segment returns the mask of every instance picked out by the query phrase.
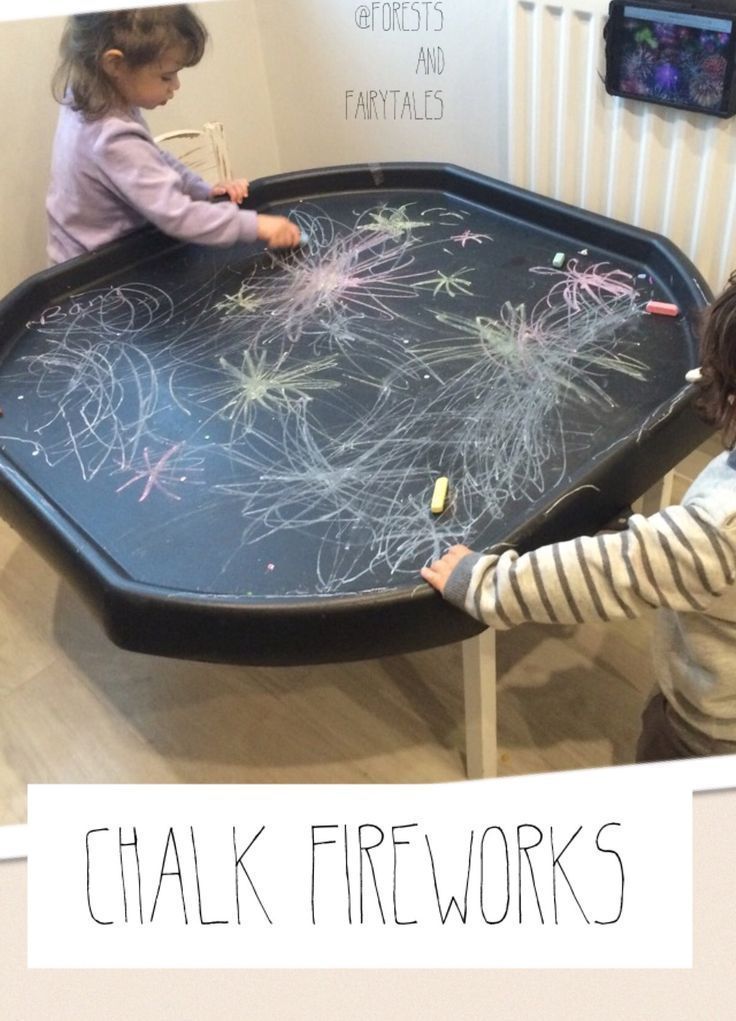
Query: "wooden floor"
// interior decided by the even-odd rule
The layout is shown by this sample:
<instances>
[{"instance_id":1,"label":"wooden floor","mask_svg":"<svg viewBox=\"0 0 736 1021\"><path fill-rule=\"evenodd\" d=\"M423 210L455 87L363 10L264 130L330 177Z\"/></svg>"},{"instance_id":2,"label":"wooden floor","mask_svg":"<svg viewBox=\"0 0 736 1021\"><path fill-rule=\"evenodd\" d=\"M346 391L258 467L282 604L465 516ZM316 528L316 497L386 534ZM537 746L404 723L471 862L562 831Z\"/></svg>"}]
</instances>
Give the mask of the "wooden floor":
<instances>
[{"instance_id":1,"label":"wooden floor","mask_svg":"<svg viewBox=\"0 0 736 1021\"><path fill-rule=\"evenodd\" d=\"M28 782L295 782L409 782L458 781L465 777L460 647L446 647L416 654L349 664L296 668L239 668L161 659L120 651L105 638L93 617L69 587L8 527L0 524L0 824L24 821ZM526 626L497 636L500 775L512 775L632 762L641 708L651 685L647 621L604 626L558 627ZM678 500L690 480L720 448L714 437L677 468L674 498Z\"/></svg>"}]
</instances>

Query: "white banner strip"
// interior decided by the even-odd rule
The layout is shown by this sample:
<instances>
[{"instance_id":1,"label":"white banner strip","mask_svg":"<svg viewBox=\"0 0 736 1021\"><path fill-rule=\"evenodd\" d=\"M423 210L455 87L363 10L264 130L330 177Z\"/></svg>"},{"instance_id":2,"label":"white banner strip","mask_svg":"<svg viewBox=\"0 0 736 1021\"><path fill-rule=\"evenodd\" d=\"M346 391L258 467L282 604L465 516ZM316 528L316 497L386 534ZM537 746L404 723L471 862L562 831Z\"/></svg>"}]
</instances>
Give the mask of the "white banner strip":
<instances>
[{"instance_id":1,"label":"white banner strip","mask_svg":"<svg viewBox=\"0 0 736 1021\"><path fill-rule=\"evenodd\" d=\"M13 824L9 825L0 826L0 861L20 859L27 857L27 826L24 824Z\"/></svg>"},{"instance_id":2,"label":"white banner strip","mask_svg":"<svg viewBox=\"0 0 736 1021\"><path fill-rule=\"evenodd\" d=\"M684 785L694 792L736 787L736 755L726 755L679 760L635 767L639 770L659 770L664 780L670 779L670 782Z\"/></svg>"},{"instance_id":3,"label":"white banner strip","mask_svg":"<svg viewBox=\"0 0 736 1021\"><path fill-rule=\"evenodd\" d=\"M22 3L17 0L4 0L0 10L0 20L17 20L55 16L65 16L70 14L95 12L107 10L126 9L131 7L164 6L177 2L177 0L137 0L136 4L129 3L104 2L104 0L51 0L26 0ZM197 0L198 4L212 2L212 0Z\"/></svg>"},{"instance_id":4,"label":"white banner strip","mask_svg":"<svg viewBox=\"0 0 736 1021\"><path fill-rule=\"evenodd\" d=\"M233 786L33 786L29 788L29 966L46 968L195 967L266 968L390 967L394 968L687 967L691 965L692 796L686 788L663 781L662 770L589 770L541 777L431 785Z\"/></svg>"}]
</instances>

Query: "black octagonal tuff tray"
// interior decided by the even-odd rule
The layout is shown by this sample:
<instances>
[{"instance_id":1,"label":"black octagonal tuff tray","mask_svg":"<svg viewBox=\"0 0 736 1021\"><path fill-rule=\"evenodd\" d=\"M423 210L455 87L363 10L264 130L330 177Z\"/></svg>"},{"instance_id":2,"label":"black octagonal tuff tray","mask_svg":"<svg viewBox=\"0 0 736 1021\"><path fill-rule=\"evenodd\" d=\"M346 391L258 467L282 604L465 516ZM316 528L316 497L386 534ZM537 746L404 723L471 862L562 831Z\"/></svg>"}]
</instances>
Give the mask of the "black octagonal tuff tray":
<instances>
[{"instance_id":1,"label":"black octagonal tuff tray","mask_svg":"<svg viewBox=\"0 0 736 1021\"><path fill-rule=\"evenodd\" d=\"M707 435L693 415L685 371L697 364L696 317L711 295L697 271L671 243L656 236L449 165L394 164L377 167L338 167L264 179L253 184L248 206L296 218L304 236L299 251L273 254L254 244L223 250L175 242L150 229L30 278L0 303L1 512L82 591L113 641L128 649L205 660L281 664L364 659L469 638L480 626L444 602L419 579L419 568L457 541L481 550L503 541L527 547L599 527L653 483ZM436 478L449 478L447 507L437 515L429 508ZM678 305L676 317L650 316L644 308L651 298Z\"/></svg>"}]
</instances>

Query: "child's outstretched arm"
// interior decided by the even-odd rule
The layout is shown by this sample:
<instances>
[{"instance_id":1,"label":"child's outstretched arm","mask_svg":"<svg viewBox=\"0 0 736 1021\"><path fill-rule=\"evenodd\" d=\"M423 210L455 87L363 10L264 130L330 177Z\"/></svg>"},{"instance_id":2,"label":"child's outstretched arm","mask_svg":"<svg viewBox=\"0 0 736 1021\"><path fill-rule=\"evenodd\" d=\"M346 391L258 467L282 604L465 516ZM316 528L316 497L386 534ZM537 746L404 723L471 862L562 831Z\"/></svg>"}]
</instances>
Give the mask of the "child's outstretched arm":
<instances>
[{"instance_id":1,"label":"child's outstretched arm","mask_svg":"<svg viewBox=\"0 0 736 1021\"><path fill-rule=\"evenodd\" d=\"M198 200L208 199L213 193L213 187L193 170L180 161L168 150L159 147L159 152L164 161L177 173L181 182L182 190L191 197Z\"/></svg>"},{"instance_id":2,"label":"child's outstretched arm","mask_svg":"<svg viewBox=\"0 0 736 1021\"><path fill-rule=\"evenodd\" d=\"M249 182L243 178L219 182L213 186L211 193L213 197L217 197L227 195L230 200L238 204L246 198L249 192Z\"/></svg>"},{"instance_id":3,"label":"child's outstretched arm","mask_svg":"<svg viewBox=\"0 0 736 1021\"><path fill-rule=\"evenodd\" d=\"M444 595L447 582L455 569L465 557L470 556L475 558L479 556L466 546L457 544L451 547L441 558L430 565L422 568L420 573L424 579L438 591Z\"/></svg>"},{"instance_id":4,"label":"child's outstretched arm","mask_svg":"<svg viewBox=\"0 0 736 1021\"><path fill-rule=\"evenodd\" d=\"M189 167L180 161L170 152L163 148L159 147L159 152L164 161L178 173L184 191L193 198L202 199L227 195L237 205L247 197L249 190L249 183L247 179L224 180L211 185Z\"/></svg>"},{"instance_id":5,"label":"child's outstretched arm","mask_svg":"<svg viewBox=\"0 0 736 1021\"><path fill-rule=\"evenodd\" d=\"M285 217L266 214L258 214L257 221L258 239L267 242L269 248L293 248L300 244L301 234L299 227Z\"/></svg>"},{"instance_id":6,"label":"child's outstretched arm","mask_svg":"<svg viewBox=\"0 0 736 1021\"><path fill-rule=\"evenodd\" d=\"M633 514L626 530L552 544L520 556L515 550L486 554L473 553L464 546L454 546L439 560L421 570L423 578L452 603L495 629L505 629L527 621L570 624L637 617L649 608L666 607L683 612L705 610L715 597L736 580L736 518L717 523L701 506L674 506L648 518Z\"/></svg>"},{"instance_id":7,"label":"child's outstretched arm","mask_svg":"<svg viewBox=\"0 0 736 1021\"><path fill-rule=\"evenodd\" d=\"M168 149L158 146L159 154L168 165L177 172L180 178L183 190L193 198L204 199L226 195L236 203L240 203L248 194L249 182L245 179L224 180L211 185L189 167L176 158ZM145 123L141 117L137 117L138 122L145 128Z\"/></svg>"},{"instance_id":8,"label":"child's outstretched arm","mask_svg":"<svg viewBox=\"0 0 736 1021\"><path fill-rule=\"evenodd\" d=\"M131 206L163 232L175 238L216 246L229 246L241 241L265 240L269 247L293 247L299 243L300 233L297 226L284 217L262 216L251 210L242 210L233 202L212 203L206 200L213 190L206 184L207 194L203 196L195 174L183 179L174 159L161 159L161 152L144 126L129 122L113 121L108 130L101 132L97 144L98 168L101 178ZM191 187L193 194L187 192L186 187Z\"/></svg>"}]
</instances>

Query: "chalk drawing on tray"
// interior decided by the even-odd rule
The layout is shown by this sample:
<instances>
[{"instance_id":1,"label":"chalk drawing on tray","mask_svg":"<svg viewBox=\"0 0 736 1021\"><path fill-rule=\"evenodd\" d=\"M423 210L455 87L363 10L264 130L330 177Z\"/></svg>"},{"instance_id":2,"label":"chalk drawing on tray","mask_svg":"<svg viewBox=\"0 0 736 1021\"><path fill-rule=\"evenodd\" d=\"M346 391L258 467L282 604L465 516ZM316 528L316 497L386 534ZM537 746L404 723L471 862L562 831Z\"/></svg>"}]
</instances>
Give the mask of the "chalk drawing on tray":
<instances>
[{"instance_id":1,"label":"chalk drawing on tray","mask_svg":"<svg viewBox=\"0 0 736 1021\"><path fill-rule=\"evenodd\" d=\"M181 499L180 495L172 491L171 487L176 481L181 482L186 481L186 476L176 475L176 469L169 463L183 446L181 442L171 446L160 455L156 461L152 461L148 447L143 448L143 468L135 470L133 476L117 488L116 492L120 492L137 482L146 480L138 499L140 503L148 498L152 491L157 490L169 498L177 500Z\"/></svg>"},{"instance_id":2,"label":"chalk drawing on tray","mask_svg":"<svg viewBox=\"0 0 736 1021\"><path fill-rule=\"evenodd\" d=\"M298 402L311 400L315 392L337 388L341 385L339 379L323 376L324 371L338 367L336 358L323 358L310 363L290 366L286 363L288 355L282 352L274 361L266 350L256 356L245 350L239 367L221 356L217 359L223 375L223 381L202 390L202 403L225 400L215 414L233 423L233 429L246 432L252 429L258 407L287 414Z\"/></svg>"},{"instance_id":3,"label":"chalk drawing on tray","mask_svg":"<svg viewBox=\"0 0 736 1021\"><path fill-rule=\"evenodd\" d=\"M433 297L442 292L446 293L449 297L453 297L457 294L463 294L468 295L472 294L472 288L471 281L464 275L473 272L472 268L464 267L454 272L448 274L438 270L436 276L428 280L419 282L418 286L431 288Z\"/></svg>"},{"instance_id":4,"label":"chalk drawing on tray","mask_svg":"<svg viewBox=\"0 0 736 1021\"><path fill-rule=\"evenodd\" d=\"M158 287L140 280L91 289L51 306L27 324L34 341L30 354L19 355L11 383L19 393L33 391L35 410L25 429L1 438L22 452L31 443L50 472L76 463L79 501L126 500L131 517L121 534L141 560L165 533L186 548L189 528L229 536L210 551L212 585L232 584L254 558L276 563L273 544L289 535L313 548L308 582L287 582L283 555L268 595L331 594L384 588L397 577L411 584L419 567L453 542L470 541L513 500L533 500L564 477L570 450L584 447L595 427L594 415L572 429L565 422L566 408L593 408L598 417L617 407L613 376L646 385L647 367L639 355L635 329L644 303L630 274L606 263L571 259L562 270L540 264L519 272L519 291L533 300L493 296L483 250L496 247L492 223L474 221L475 210L401 201L369 207L343 219L306 202L289 211L309 240L299 252L250 256L236 263L212 257L211 273L194 287ZM429 513L429 493L439 474L451 478L449 507L439 516ZM146 528L136 531L135 515L145 510Z\"/></svg>"},{"instance_id":5,"label":"chalk drawing on tray","mask_svg":"<svg viewBox=\"0 0 736 1021\"><path fill-rule=\"evenodd\" d=\"M463 248L471 241L477 244L482 244L484 240L493 240L490 235L473 232L468 229L459 234L451 236L449 240L459 243Z\"/></svg>"}]
</instances>

